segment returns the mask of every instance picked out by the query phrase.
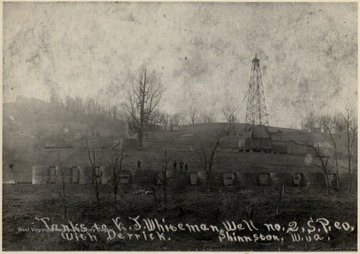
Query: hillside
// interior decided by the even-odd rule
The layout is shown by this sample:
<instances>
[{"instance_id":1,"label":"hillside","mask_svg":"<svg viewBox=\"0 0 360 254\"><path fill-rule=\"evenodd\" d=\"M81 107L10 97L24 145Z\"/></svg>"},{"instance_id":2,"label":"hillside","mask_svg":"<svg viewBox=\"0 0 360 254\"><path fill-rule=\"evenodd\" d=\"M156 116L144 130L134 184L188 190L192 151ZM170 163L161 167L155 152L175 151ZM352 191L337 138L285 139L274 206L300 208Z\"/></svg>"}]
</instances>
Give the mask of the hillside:
<instances>
[{"instance_id":1,"label":"hillside","mask_svg":"<svg viewBox=\"0 0 360 254\"><path fill-rule=\"evenodd\" d=\"M63 166L74 167L81 165L89 165L87 147L96 147L102 151L98 155L98 162L105 166L111 162L110 153L103 147L109 147L113 143L126 138L126 131L125 122L118 120L112 120L99 115L92 115L71 111L62 106L58 106L39 100L24 98L12 103L4 103L3 108L3 180L15 179L20 182L24 181L31 182L31 167L37 165L55 166L61 159ZM208 123L180 126L173 131L149 131L144 137L144 149L140 150L133 148L129 150L126 163L128 168L136 168L137 161L141 161L145 169L159 170L162 166L164 148L166 148L172 160L188 162L190 171L200 170L198 154L201 146L208 147L208 143L217 131L226 129L227 123ZM250 170L260 170L270 168L278 170L287 167L308 169L304 155L283 155L255 153L242 153L238 152L239 141L243 138L243 133L245 129L245 124L237 123L235 129L237 134L223 137L218 156L215 161L214 167L217 171ZM273 140L287 141L292 140L298 143L307 144L322 141L329 142L329 137L322 133L311 133L301 130L269 127ZM345 150L343 137L339 146L340 156L340 168L346 168L344 159Z\"/></svg>"},{"instance_id":2,"label":"hillside","mask_svg":"<svg viewBox=\"0 0 360 254\"><path fill-rule=\"evenodd\" d=\"M125 138L125 122L118 120L110 120L95 114L91 115L78 112L69 111L65 107L54 105L40 100L23 98L15 102L3 104L3 174L4 180L13 178L14 173L19 181L31 179L31 167L40 164L45 163L50 159L45 147L72 147L76 146L86 147L86 140L91 139L120 139ZM71 157L77 157L76 153L72 153ZM52 157L57 156L53 153Z\"/></svg>"}]
</instances>

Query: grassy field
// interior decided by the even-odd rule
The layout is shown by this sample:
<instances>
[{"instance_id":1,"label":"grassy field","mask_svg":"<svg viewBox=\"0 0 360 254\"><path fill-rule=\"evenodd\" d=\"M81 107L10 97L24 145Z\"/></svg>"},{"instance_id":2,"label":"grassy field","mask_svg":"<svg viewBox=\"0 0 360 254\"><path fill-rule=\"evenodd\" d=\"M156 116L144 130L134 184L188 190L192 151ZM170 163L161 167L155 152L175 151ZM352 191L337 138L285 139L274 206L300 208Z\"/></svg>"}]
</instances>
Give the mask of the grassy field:
<instances>
[{"instance_id":1,"label":"grassy field","mask_svg":"<svg viewBox=\"0 0 360 254\"><path fill-rule=\"evenodd\" d=\"M271 251L357 250L357 213L356 196L347 194L333 194L329 196L323 193L309 194L286 191L283 196L277 213L277 207L279 196L279 191L271 188L266 189L262 188L232 192L207 193L195 188L180 192L169 187L166 210L161 197L156 200L153 195L133 195L134 189L125 188L117 203L114 202L110 186L101 185L101 205L96 205L92 187L87 185L67 185L67 218L63 218L62 202L59 195L60 185L18 185L3 185L3 250L55 251L77 250L168 251L194 251L198 250L217 251L260 251L264 250ZM112 218L121 217L125 227L130 228L133 223L128 218L137 216L141 218L155 218L176 224L181 223L193 225L207 224L222 227L222 222L231 221L240 222L244 220L250 220L254 222L260 233L265 233L264 223L276 223L287 226L290 221L296 221L300 227L308 228L305 223L311 218L326 218L333 226L335 221L347 222L355 227L353 231L335 230L327 233L323 232L318 233L327 236L326 240L306 242L302 241L296 242L292 241L290 235L283 232L275 232L285 239L281 242L268 240L256 242L242 242L220 241L218 232L204 231L196 233L182 232L166 232L167 241L156 239L152 241L141 239L115 239L108 241L104 232L96 232L97 241L81 240L65 240L59 232L32 232L32 229L45 229L45 224L35 218L49 217L49 224L69 224L69 222L87 225L89 227L95 223L99 225L104 224L110 228L115 227ZM249 230L243 230L241 234L250 234Z\"/></svg>"}]
</instances>

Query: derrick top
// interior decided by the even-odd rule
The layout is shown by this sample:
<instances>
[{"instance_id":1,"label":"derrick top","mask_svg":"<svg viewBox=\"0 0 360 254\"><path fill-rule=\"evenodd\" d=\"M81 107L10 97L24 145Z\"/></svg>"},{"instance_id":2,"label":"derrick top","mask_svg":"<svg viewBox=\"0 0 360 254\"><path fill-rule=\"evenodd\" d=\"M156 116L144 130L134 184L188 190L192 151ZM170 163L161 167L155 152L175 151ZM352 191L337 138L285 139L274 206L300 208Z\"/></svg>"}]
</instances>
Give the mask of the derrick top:
<instances>
[{"instance_id":1,"label":"derrick top","mask_svg":"<svg viewBox=\"0 0 360 254\"><path fill-rule=\"evenodd\" d=\"M258 66L259 69L260 65L260 61L257 57L257 54L255 54L255 56L253 60L252 59L253 67L254 71Z\"/></svg>"}]
</instances>

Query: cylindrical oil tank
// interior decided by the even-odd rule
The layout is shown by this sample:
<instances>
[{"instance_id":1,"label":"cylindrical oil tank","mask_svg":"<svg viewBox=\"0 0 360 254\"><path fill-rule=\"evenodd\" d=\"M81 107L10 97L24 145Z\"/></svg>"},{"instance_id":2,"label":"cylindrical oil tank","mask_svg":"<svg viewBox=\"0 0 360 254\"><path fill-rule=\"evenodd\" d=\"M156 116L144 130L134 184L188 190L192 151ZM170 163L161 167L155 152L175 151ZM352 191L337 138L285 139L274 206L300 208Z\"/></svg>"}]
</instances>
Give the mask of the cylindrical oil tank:
<instances>
[{"instance_id":1,"label":"cylindrical oil tank","mask_svg":"<svg viewBox=\"0 0 360 254\"><path fill-rule=\"evenodd\" d=\"M104 184L111 184L112 182L112 177L113 177L112 175L113 171L112 173L112 168L107 166L102 166L100 167L101 175L101 183Z\"/></svg>"},{"instance_id":2,"label":"cylindrical oil tank","mask_svg":"<svg viewBox=\"0 0 360 254\"><path fill-rule=\"evenodd\" d=\"M354 174L353 173L351 178L350 175L348 172L342 172L344 173L339 173L339 191L342 192L348 192L349 184L350 180L351 182L352 190L356 192L358 184L357 183L357 175Z\"/></svg>"},{"instance_id":3,"label":"cylindrical oil tank","mask_svg":"<svg viewBox=\"0 0 360 254\"><path fill-rule=\"evenodd\" d=\"M180 193L185 191L186 190L187 182L187 173L182 171L177 171L174 173L174 177L167 179L170 180L169 183L170 189L175 193Z\"/></svg>"},{"instance_id":4,"label":"cylindrical oil tank","mask_svg":"<svg viewBox=\"0 0 360 254\"><path fill-rule=\"evenodd\" d=\"M339 179L340 191L343 192L348 192L349 182L349 174L347 173L340 173L339 175Z\"/></svg>"},{"instance_id":5,"label":"cylindrical oil tank","mask_svg":"<svg viewBox=\"0 0 360 254\"><path fill-rule=\"evenodd\" d=\"M128 182L130 185L135 184L136 184L136 180L135 178L136 174L136 170L132 169L128 170L122 170L121 174L127 174L129 175L129 179Z\"/></svg>"},{"instance_id":6,"label":"cylindrical oil tank","mask_svg":"<svg viewBox=\"0 0 360 254\"><path fill-rule=\"evenodd\" d=\"M156 177L155 182L156 180L156 185L161 185L163 184L165 180L164 176L164 172L162 171L156 171Z\"/></svg>"},{"instance_id":7,"label":"cylindrical oil tank","mask_svg":"<svg viewBox=\"0 0 360 254\"><path fill-rule=\"evenodd\" d=\"M71 167L72 175L72 183L79 183L79 172L77 167L73 167L72 169Z\"/></svg>"},{"instance_id":8,"label":"cylindrical oil tank","mask_svg":"<svg viewBox=\"0 0 360 254\"><path fill-rule=\"evenodd\" d=\"M205 172L199 171L201 172L197 172L198 180L198 184L202 186L206 186L207 184L207 174Z\"/></svg>"},{"instance_id":9,"label":"cylindrical oil tank","mask_svg":"<svg viewBox=\"0 0 360 254\"><path fill-rule=\"evenodd\" d=\"M138 183L137 170L131 169L129 171L130 178L129 180L131 185L138 185Z\"/></svg>"},{"instance_id":10,"label":"cylindrical oil tank","mask_svg":"<svg viewBox=\"0 0 360 254\"><path fill-rule=\"evenodd\" d=\"M188 172L183 172L185 179L185 185L191 185L190 173Z\"/></svg>"},{"instance_id":11,"label":"cylindrical oil tank","mask_svg":"<svg viewBox=\"0 0 360 254\"><path fill-rule=\"evenodd\" d=\"M120 172L119 179L120 183L122 186L127 185L129 185L131 183L131 179L130 172L127 170L123 170Z\"/></svg>"},{"instance_id":12,"label":"cylindrical oil tank","mask_svg":"<svg viewBox=\"0 0 360 254\"><path fill-rule=\"evenodd\" d=\"M169 177L171 178L167 178L166 181L168 186L176 186L177 184L177 179L174 177Z\"/></svg>"},{"instance_id":13,"label":"cylindrical oil tank","mask_svg":"<svg viewBox=\"0 0 360 254\"><path fill-rule=\"evenodd\" d=\"M137 170L135 174L135 181L136 185L142 185L142 183L145 179L145 176L143 176L143 171L145 170Z\"/></svg>"},{"instance_id":14,"label":"cylindrical oil tank","mask_svg":"<svg viewBox=\"0 0 360 254\"><path fill-rule=\"evenodd\" d=\"M334 173L328 173L327 176L328 174L328 179L329 185L330 187L335 188L337 187L337 175Z\"/></svg>"},{"instance_id":15,"label":"cylindrical oil tank","mask_svg":"<svg viewBox=\"0 0 360 254\"><path fill-rule=\"evenodd\" d=\"M79 184L88 184L92 182L91 179L92 179L91 176L91 169L90 167L78 166L79 178Z\"/></svg>"},{"instance_id":16,"label":"cylindrical oil tank","mask_svg":"<svg viewBox=\"0 0 360 254\"><path fill-rule=\"evenodd\" d=\"M302 187L306 186L306 180L303 173L292 173L292 186L297 187Z\"/></svg>"},{"instance_id":17,"label":"cylindrical oil tank","mask_svg":"<svg viewBox=\"0 0 360 254\"><path fill-rule=\"evenodd\" d=\"M307 173L309 174L304 174L304 177L307 184L307 187L316 188L320 187L322 188L326 187L326 183L324 174L322 173Z\"/></svg>"},{"instance_id":18,"label":"cylindrical oil tank","mask_svg":"<svg viewBox=\"0 0 360 254\"><path fill-rule=\"evenodd\" d=\"M256 173L244 173L236 172L236 182L238 186L244 187L257 186L258 184L258 174Z\"/></svg>"},{"instance_id":19,"label":"cylindrical oil tank","mask_svg":"<svg viewBox=\"0 0 360 254\"><path fill-rule=\"evenodd\" d=\"M190 185L197 185L198 183L198 176L197 172L191 172L189 173L190 175Z\"/></svg>"},{"instance_id":20,"label":"cylindrical oil tank","mask_svg":"<svg viewBox=\"0 0 360 254\"><path fill-rule=\"evenodd\" d=\"M135 181L137 185L143 186L147 185L148 181L149 181L148 176L147 170L137 170L136 173L135 177Z\"/></svg>"},{"instance_id":21,"label":"cylindrical oil tank","mask_svg":"<svg viewBox=\"0 0 360 254\"><path fill-rule=\"evenodd\" d=\"M148 180L148 184L155 184L156 182L156 172L152 170L147 170Z\"/></svg>"},{"instance_id":22,"label":"cylindrical oil tank","mask_svg":"<svg viewBox=\"0 0 360 254\"><path fill-rule=\"evenodd\" d=\"M222 175L223 185L226 186L231 186L235 185L235 173L233 172L224 172Z\"/></svg>"},{"instance_id":23,"label":"cylindrical oil tank","mask_svg":"<svg viewBox=\"0 0 360 254\"><path fill-rule=\"evenodd\" d=\"M270 186L272 182L272 180L270 176L270 173L266 173L266 172L264 173L259 173L258 176L258 185L261 186Z\"/></svg>"},{"instance_id":24,"label":"cylindrical oil tank","mask_svg":"<svg viewBox=\"0 0 360 254\"><path fill-rule=\"evenodd\" d=\"M175 177L174 177L175 179L177 184L182 186L186 186L188 182L186 181L188 181L187 176L187 172L180 171L176 171L175 173Z\"/></svg>"},{"instance_id":25,"label":"cylindrical oil tank","mask_svg":"<svg viewBox=\"0 0 360 254\"><path fill-rule=\"evenodd\" d=\"M292 173L270 173L270 177L272 185L276 188L280 188L282 184L286 185L287 186L292 186L293 184L293 180Z\"/></svg>"},{"instance_id":26,"label":"cylindrical oil tank","mask_svg":"<svg viewBox=\"0 0 360 254\"><path fill-rule=\"evenodd\" d=\"M58 166L57 165L55 170L56 174L56 183L61 183L65 182L66 183L71 183L72 181L72 173L71 168L66 168Z\"/></svg>"},{"instance_id":27,"label":"cylindrical oil tank","mask_svg":"<svg viewBox=\"0 0 360 254\"><path fill-rule=\"evenodd\" d=\"M213 172L211 175L211 182L212 186L223 186L222 172L221 174L221 172Z\"/></svg>"},{"instance_id":28,"label":"cylindrical oil tank","mask_svg":"<svg viewBox=\"0 0 360 254\"><path fill-rule=\"evenodd\" d=\"M167 169L166 174L167 178L171 178L175 177L175 174L179 171L175 171L174 169Z\"/></svg>"},{"instance_id":29,"label":"cylindrical oil tank","mask_svg":"<svg viewBox=\"0 0 360 254\"><path fill-rule=\"evenodd\" d=\"M33 166L32 169L32 184L48 184L50 180L50 172L49 168L42 166Z\"/></svg>"}]
</instances>

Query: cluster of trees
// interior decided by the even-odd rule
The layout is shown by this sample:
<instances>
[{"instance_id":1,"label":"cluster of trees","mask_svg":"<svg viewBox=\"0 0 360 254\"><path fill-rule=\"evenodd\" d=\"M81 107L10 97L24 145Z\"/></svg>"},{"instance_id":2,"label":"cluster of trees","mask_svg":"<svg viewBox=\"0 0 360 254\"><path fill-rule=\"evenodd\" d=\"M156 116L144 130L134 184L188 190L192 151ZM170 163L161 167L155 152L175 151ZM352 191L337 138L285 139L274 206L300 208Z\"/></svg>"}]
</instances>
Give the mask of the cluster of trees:
<instances>
[{"instance_id":1,"label":"cluster of trees","mask_svg":"<svg viewBox=\"0 0 360 254\"><path fill-rule=\"evenodd\" d=\"M340 190L339 171L339 156L344 154L347 162L347 170L349 177L348 186L348 191L350 194L353 190L353 180L357 178L357 116L354 110L348 107L344 111L331 115L317 115L316 113L312 112L303 119L302 124L303 129L309 131L319 131L325 134L326 140L333 147L331 155L322 153L320 147L313 146L315 154L319 161L313 165L319 168L324 173L329 193L331 188L328 177L330 173L335 172L337 177L337 185L336 189Z\"/></svg>"},{"instance_id":2,"label":"cluster of trees","mask_svg":"<svg viewBox=\"0 0 360 254\"><path fill-rule=\"evenodd\" d=\"M161 125L166 130L173 130L173 127L187 123L190 124L215 122L215 120L213 112L204 110L201 111L192 105L190 105L184 112L180 112L173 114L168 114L160 111L158 108L164 90L158 77L155 72L149 73L144 66L139 72L132 90L128 95L127 103L125 105L126 116L130 129L134 131L138 136L139 146L142 147L144 135L144 132L152 128L156 125ZM235 123L237 119L238 109L235 105L228 104L223 107L223 113L225 118L229 124L227 132L229 134L235 134Z\"/></svg>"},{"instance_id":3,"label":"cluster of trees","mask_svg":"<svg viewBox=\"0 0 360 254\"><path fill-rule=\"evenodd\" d=\"M326 114L318 114L313 111L311 112L303 118L301 122L301 126L302 130L305 130L311 132L322 132L324 133L328 132L328 128L330 124L331 126L331 131L339 133L343 132L346 124L345 121L345 114L350 114L349 117L353 118L354 116L354 112L350 108L346 108L343 113L338 112L338 113L332 115ZM352 121L355 119L347 119Z\"/></svg>"},{"instance_id":4,"label":"cluster of trees","mask_svg":"<svg viewBox=\"0 0 360 254\"><path fill-rule=\"evenodd\" d=\"M126 102L119 105L110 105L110 102L106 105L93 98L83 99L79 97L75 97L67 96L63 99L54 93L50 97L50 103L59 107L63 107L72 112L98 116L105 119L116 120L123 120L127 121L130 131L137 134L140 148L142 146L145 132L157 126L161 126L165 130L173 130L175 126L179 126L187 124L209 123L215 121L214 113L208 110L201 110L191 105L179 112L171 114L163 112L159 109L159 104L164 91L159 78L155 72L150 72L144 67L139 71L131 91L127 95ZM229 124L228 133L233 135L235 131L234 125L236 120L237 111L235 107L227 104L223 109L223 113Z\"/></svg>"},{"instance_id":5,"label":"cluster of trees","mask_svg":"<svg viewBox=\"0 0 360 254\"><path fill-rule=\"evenodd\" d=\"M105 106L98 101L92 98L88 98L84 100L79 97L75 97L67 96L62 100L57 94L52 94L50 97L50 103L59 107L63 107L70 111L78 113L88 114L89 115L94 114L102 117L108 119L116 120L123 119L123 115L120 107L116 105L112 105L108 104Z\"/></svg>"},{"instance_id":6,"label":"cluster of trees","mask_svg":"<svg viewBox=\"0 0 360 254\"><path fill-rule=\"evenodd\" d=\"M215 131L211 137L210 136L208 140L199 140L200 146L200 147L197 152L196 150L196 155L198 158L199 165L201 169L205 172L207 179L206 184L207 182L207 187L208 191L212 191L212 181L211 183L213 168L214 164L220 147L223 141L223 137L225 136L225 132L222 129Z\"/></svg>"},{"instance_id":7,"label":"cluster of trees","mask_svg":"<svg viewBox=\"0 0 360 254\"><path fill-rule=\"evenodd\" d=\"M127 95L126 102L118 105L112 105L108 102L104 104L97 100L92 98L83 99L79 97L75 97L67 96L63 99L54 93L50 97L50 103L67 109L73 112L77 112L87 114L95 114L107 119L120 120L127 120L130 130L137 133L140 146L141 146L145 131L151 129L157 125L161 125L164 130L173 130L174 127L189 124L210 123L216 121L215 116L213 111L206 109L201 109L194 105L190 105L186 108L182 109L175 113L171 114L162 111L158 108L164 90L159 77L155 72L150 72L143 66L139 71L134 81L132 89ZM235 134L235 124L239 111L235 104L228 102L222 109L223 116L229 124L227 134Z\"/></svg>"},{"instance_id":8,"label":"cluster of trees","mask_svg":"<svg viewBox=\"0 0 360 254\"><path fill-rule=\"evenodd\" d=\"M210 110L204 109L200 109L193 105L189 105L189 106L180 112L172 114L164 113L160 113L159 124L161 124L165 130L172 130L174 126L180 126L188 124L192 125L196 124L216 122L215 114ZM222 112L224 117L229 125L228 130L229 134L235 134L235 124L237 120L237 116L239 112L237 106L229 103L222 108Z\"/></svg>"},{"instance_id":9,"label":"cluster of trees","mask_svg":"<svg viewBox=\"0 0 360 254\"><path fill-rule=\"evenodd\" d=\"M210 123L215 121L214 112L211 111L206 109L202 109L202 110L193 105L190 105L183 113L185 117L186 119L187 117L187 123L192 125L202 123Z\"/></svg>"},{"instance_id":10,"label":"cluster of trees","mask_svg":"<svg viewBox=\"0 0 360 254\"><path fill-rule=\"evenodd\" d=\"M121 175L124 169L128 168L127 161L128 154L126 151L120 144L119 142L115 144L109 149L102 149L94 147L90 147L87 140L87 147L86 151L87 153L90 166L90 172L87 172L86 176L91 184L97 207L101 202L100 190L99 185L99 165L101 165L103 159L104 153L110 155L110 162L108 165L111 171L112 180L111 184L113 192L113 196L114 204L117 204L118 200L118 194L121 189ZM68 185L66 182L65 171L70 168L65 168L63 164L64 162L60 154L60 148L58 151L58 162L57 162L60 172L60 180L61 184L58 191L63 211L63 217L67 219L67 212L69 204L69 198L71 194L69 192Z\"/></svg>"}]
</instances>

